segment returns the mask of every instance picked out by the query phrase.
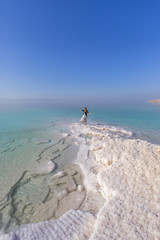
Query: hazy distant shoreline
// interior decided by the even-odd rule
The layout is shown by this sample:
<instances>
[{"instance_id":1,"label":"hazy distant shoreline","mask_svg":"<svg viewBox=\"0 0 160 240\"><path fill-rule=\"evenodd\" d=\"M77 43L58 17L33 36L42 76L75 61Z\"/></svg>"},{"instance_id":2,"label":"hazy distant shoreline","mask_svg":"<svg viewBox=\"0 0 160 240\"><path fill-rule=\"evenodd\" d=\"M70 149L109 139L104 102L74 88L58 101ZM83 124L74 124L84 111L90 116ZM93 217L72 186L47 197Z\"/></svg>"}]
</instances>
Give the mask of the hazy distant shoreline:
<instances>
[{"instance_id":1,"label":"hazy distant shoreline","mask_svg":"<svg viewBox=\"0 0 160 240\"><path fill-rule=\"evenodd\" d=\"M160 99L155 99L157 100L150 100L146 102L153 103L160 103Z\"/></svg>"}]
</instances>

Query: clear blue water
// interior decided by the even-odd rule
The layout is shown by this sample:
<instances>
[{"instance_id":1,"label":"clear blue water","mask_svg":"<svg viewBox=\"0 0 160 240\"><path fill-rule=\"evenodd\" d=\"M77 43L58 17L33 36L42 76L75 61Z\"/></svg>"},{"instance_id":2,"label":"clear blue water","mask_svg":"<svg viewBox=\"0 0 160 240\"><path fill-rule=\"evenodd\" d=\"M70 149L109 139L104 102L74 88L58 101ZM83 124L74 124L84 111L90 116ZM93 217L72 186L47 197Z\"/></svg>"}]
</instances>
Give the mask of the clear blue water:
<instances>
[{"instance_id":1,"label":"clear blue water","mask_svg":"<svg viewBox=\"0 0 160 240\"><path fill-rule=\"evenodd\" d=\"M57 164L67 163L69 161L73 161L78 150L75 146L72 138L66 140L66 144L63 149L62 143L57 144L54 150L54 145L62 138L62 134L69 132L67 125L72 122L78 122L82 115L80 108L65 108L53 109L49 109L35 109L0 111L0 191L0 203L3 203L3 199L11 190L14 185L21 177L24 172L27 171L35 173L38 167L37 157L44 154L42 161L46 162L53 159L53 152L58 150L61 156L57 161ZM140 138L160 145L160 105L145 104L144 106L118 107L92 108L88 106L88 110L92 113L88 117L88 123L105 124L115 125L119 127L123 127L128 129L135 133L135 137ZM65 147L67 150L70 146L70 150L64 151ZM61 155L61 148L63 153Z\"/></svg>"},{"instance_id":2,"label":"clear blue water","mask_svg":"<svg viewBox=\"0 0 160 240\"><path fill-rule=\"evenodd\" d=\"M94 116L90 115L90 119L97 122L101 122L109 124L114 125L120 126L131 130L135 134L137 138L140 138L149 141L153 143L160 144L160 105L144 104L143 106L119 107L110 107L103 109L93 109L93 115Z\"/></svg>"},{"instance_id":3,"label":"clear blue water","mask_svg":"<svg viewBox=\"0 0 160 240\"><path fill-rule=\"evenodd\" d=\"M92 114L88 116L88 121L93 121L98 123L113 124L133 129L160 131L160 105L146 104L142 106L120 107L113 107L97 108L90 107L89 110ZM61 120L66 119L70 121L78 121L82 114L81 110L78 108L61 108L59 109L36 109L20 111L0 111L0 133L8 133L19 130L27 128L33 128L41 126L46 123L55 120Z\"/></svg>"}]
</instances>

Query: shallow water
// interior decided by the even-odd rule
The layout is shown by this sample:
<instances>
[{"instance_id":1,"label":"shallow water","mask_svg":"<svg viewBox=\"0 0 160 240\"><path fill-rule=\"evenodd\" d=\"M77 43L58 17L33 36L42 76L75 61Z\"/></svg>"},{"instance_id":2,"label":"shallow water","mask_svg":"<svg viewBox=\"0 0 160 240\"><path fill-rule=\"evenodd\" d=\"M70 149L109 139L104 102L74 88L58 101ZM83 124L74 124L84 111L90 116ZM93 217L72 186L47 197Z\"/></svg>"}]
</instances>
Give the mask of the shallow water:
<instances>
[{"instance_id":1,"label":"shallow water","mask_svg":"<svg viewBox=\"0 0 160 240\"><path fill-rule=\"evenodd\" d=\"M1 217L0 228L5 229L10 231L16 228L16 224L21 224L30 222L30 216L35 207L43 202L48 192L47 179L61 169L65 164L73 162L76 158L79 147L75 143L75 141L71 135L68 126L71 123L77 121L81 118L82 112L78 109L66 109L48 109L44 110L40 109L35 110L15 111L0 111L0 199L0 211ZM89 108L92 114L88 116L88 123L93 124L110 124L126 128L134 132L134 137L144 139L154 143L160 144L160 106L149 105L145 105L141 107L112 107L100 108ZM55 169L49 173L46 172L48 162L55 162ZM27 204L25 218L23 218L25 204L20 203L22 199ZM23 211L20 210L23 204ZM15 217L18 211L18 218Z\"/></svg>"},{"instance_id":2,"label":"shallow water","mask_svg":"<svg viewBox=\"0 0 160 240\"><path fill-rule=\"evenodd\" d=\"M28 213L28 220L23 221L23 219L15 221L16 217L15 213L19 207L25 206L24 202L29 203L39 204L45 198L48 187L46 183L47 176L54 174L62 168L65 164L73 162L76 158L78 147L74 142L74 140L68 133L69 131L64 119L58 116L55 116L55 112L35 111L20 111L18 112L9 112L1 113L0 118L0 198L0 212L1 216L0 227L6 230L6 229L13 230L17 224L21 224L30 222ZM47 163L51 163L53 162L55 166L54 170L48 173L48 167L50 170L50 165ZM30 209L25 211L33 211L34 206L30 207ZM24 204L20 204L16 201L22 201Z\"/></svg>"},{"instance_id":3,"label":"shallow water","mask_svg":"<svg viewBox=\"0 0 160 240\"><path fill-rule=\"evenodd\" d=\"M135 133L136 137L145 140L149 141L153 143L160 144L160 105L156 105L146 103L141 106L133 106L127 107L129 106L99 108L99 109L96 108L91 111L93 111L93 115L94 116L90 115L90 119L97 122L98 124L100 122L105 124L109 124L126 128L130 130Z\"/></svg>"},{"instance_id":4,"label":"shallow water","mask_svg":"<svg viewBox=\"0 0 160 240\"><path fill-rule=\"evenodd\" d=\"M59 141L64 133L68 133L69 130L67 126L69 122L79 121L82 113L79 109L60 109L49 109L43 110L39 109L20 111L0 111L0 162L1 166L0 175L0 200L7 192L11 185L16 182L25 170L32 171L37 168L37 158L45 149L44 157L46 160L53 148L48 148ZM155 105L147 104L143 106L133 107L117 107L95 108L89 108L92 114L88 116L88 123L102 123L114 125L126 128L131 130L135 133L135 137L147 140L154 143L160 144L160 105ZM65 162L65 158L59 157L58 161ZM73 160L75 156L73 153L73 157L68 157ZM70 140L72 146L73 141Z\"/></svg>"}]
</instances>

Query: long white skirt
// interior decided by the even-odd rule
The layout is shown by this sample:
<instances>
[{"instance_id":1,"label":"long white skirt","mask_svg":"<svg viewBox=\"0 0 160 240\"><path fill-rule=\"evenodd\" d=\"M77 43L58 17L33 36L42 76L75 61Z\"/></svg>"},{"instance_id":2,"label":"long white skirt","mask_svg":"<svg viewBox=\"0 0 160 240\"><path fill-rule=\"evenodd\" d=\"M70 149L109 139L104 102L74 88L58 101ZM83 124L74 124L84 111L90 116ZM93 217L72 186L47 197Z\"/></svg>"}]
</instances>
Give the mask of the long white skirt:
<instances>
[{"instance_id":1,"label":"long white skirt","mask_svg":"<svg viewBox=\"0 0 160 240\"><path fill-rule=\"evenodd\" d=\"M80 122L84 124L87 124L87 117L84 113L80 121Z\"/></svg>"}]
</instances>

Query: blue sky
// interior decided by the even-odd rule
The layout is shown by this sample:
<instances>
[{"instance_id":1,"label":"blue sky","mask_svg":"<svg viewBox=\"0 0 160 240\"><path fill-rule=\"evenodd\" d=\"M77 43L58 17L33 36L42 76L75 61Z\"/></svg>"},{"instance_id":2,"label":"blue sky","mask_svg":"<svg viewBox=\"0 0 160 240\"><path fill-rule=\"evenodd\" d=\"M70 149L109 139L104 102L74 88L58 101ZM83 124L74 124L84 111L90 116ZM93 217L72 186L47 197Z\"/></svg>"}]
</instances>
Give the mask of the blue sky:
<instances>
[{"instance_id":1,"label":"blue sky","mask_svg":"<svg viewBox=\"0 0 160 240\"><path fill-rule=\"evenodd\" d=\"M97 101L101 100L106 101L129 99L136 99L143 101L150 99L160 98L160 0L154 0L59 0L0 0L0 98L18 99L27 98L38 98L69 99L74 100L81 99Z\"/></svg>"}]
</instances>

